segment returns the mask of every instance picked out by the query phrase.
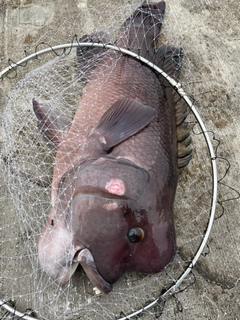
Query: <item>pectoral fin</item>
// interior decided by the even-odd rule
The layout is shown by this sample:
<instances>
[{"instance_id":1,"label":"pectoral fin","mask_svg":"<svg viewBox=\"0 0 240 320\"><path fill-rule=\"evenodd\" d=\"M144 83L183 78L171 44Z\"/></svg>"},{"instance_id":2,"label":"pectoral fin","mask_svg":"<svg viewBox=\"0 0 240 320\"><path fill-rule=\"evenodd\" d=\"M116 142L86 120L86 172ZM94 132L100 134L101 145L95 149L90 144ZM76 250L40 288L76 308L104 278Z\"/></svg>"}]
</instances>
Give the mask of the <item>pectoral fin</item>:
<instances>
[{"instance_id":1,"label":"pectoral fin","mask_svg":"<svg viewBox=\"0 0 240 320\"><path fill-rule=\"evenodd\" d=\"M70 118L55 110L51 110L50 106L41 104L39 104L34 98L32 102L33 104L33 109L36 116L38 120L38 127L43 136L47 141L49 145L57 149L60 143L65 135L69 129L71 124L71 120Z\"/></svg>"},{"instance_id":2,"label":"pectoral fin","mask_svg":"<svg viewBox=\"0 0 240 320\"><path fill-rule=\"evenodd\" d=\"M123 98L114 103L104 114L97 125L93 128L90 135L98 140L103 150L107 151L130 137L138 132L145 127L155 118L156 112L153 108L142 104L142 103L130 98Z\"/></svg>"}]
</instances>

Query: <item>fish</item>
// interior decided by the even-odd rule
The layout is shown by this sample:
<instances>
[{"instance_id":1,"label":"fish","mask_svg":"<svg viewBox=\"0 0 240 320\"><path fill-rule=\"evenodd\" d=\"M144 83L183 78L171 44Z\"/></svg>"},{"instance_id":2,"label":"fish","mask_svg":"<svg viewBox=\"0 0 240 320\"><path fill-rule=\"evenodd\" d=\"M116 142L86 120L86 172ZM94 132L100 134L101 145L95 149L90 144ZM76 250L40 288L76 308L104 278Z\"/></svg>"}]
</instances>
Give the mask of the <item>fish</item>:
<instances>
[{"instance_id":1,"label":"fish","mask_svg":"<svg viewBox=\"0 0 240 320\"><path fill-rule=\"evenodd\" d=\"M77 54L79 68L84 71L83 81L86 81L73 121L48 105L33 99L33 109L38 121L38 127L44 137L56 152L51 193L51 209L38 243L38 256L42 269L60 285L68 283L78 266L81 266L93 285L103 293L108 293L113 289L113 285L128 269L145 274L161 272L174 259L176 252L176 239L173 208L178 178L178 169L186 166L192 158L191 139L185 120L188 112L186 106L180 103L180 99L166 79L148 66L134 58L111 49L91 47L78 47ZM146 58L175 79L179 79L183 56L183 49L167 46L158 41L161 29L166 5L164 1L156 3L142 3L120 27L116 46L124 47ZM81 37L80 42L95 42L110 43L110 37L102 31Z\"/></svg>"}]
</instances>

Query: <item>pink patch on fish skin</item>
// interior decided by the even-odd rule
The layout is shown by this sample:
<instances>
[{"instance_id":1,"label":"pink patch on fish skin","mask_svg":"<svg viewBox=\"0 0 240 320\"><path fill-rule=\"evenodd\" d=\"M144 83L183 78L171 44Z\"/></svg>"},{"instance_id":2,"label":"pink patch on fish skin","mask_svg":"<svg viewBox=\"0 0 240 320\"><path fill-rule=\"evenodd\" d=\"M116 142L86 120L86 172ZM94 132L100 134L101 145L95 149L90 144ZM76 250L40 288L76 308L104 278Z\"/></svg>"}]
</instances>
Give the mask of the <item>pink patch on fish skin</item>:
<instances>
[{"instance_id":1,"label":"pink patch on fish skin","mask_svg":"<svg viewBox=\"0 0 240 320\"><path fill-rule=\"evenodd\" d=\"M125 192L125 187L124 182L120 179L113 178L108 182L106 184L105 189L109 192L113 194L119 195L123 195Z\"/></svg>"}]
</instances>

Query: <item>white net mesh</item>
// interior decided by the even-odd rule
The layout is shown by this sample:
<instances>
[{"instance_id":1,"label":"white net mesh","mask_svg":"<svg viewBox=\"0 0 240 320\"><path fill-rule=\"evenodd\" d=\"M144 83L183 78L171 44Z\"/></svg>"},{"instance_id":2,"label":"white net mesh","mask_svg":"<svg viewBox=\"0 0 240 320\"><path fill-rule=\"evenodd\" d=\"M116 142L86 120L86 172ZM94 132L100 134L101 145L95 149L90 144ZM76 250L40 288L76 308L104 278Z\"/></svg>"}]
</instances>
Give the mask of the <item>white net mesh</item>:
<instances>
[{"instance_id":1,"label":"white net mesh","mask_svg":"<svg viewBox=\"0 0 240 320\"><path fill-rule=\"evenodd\" d=\"M52 174L55 154L46 144L37 128L37 120L32 109L32 99L46 103L72 118L79 103L84 85L83 76L95 61L97 64L104 50L95 55L80 69L77 63L76 54L73 49L67 56L55 57L55 54L45 55L37 61L38 67L31 65L32 70L21 77L10 95L3 114L3 140L1 161L3 186L5 181L9 190L4 190L1 203L2 221L0 231L1 287L0 298L4 301L15 300L18 310L24 311L28 308L33 309L39 319L120 319L148 305L173 285L189 265L204 237L209 218L212 196L212 172L208 149L200 128L192 114L187 118L192 134L194 152L192 161L180 176L175 205L175 222L178 252L173 262L162 273L146 275L127 271L115 285L113 291L108 295L96 295L90 282L82 269L77 270L70 282L63 289L41 270L37 254L37 244L50 209L50 198ZM51 46L55 45L56 34L63 34L65 42L73 37L73 33L86 34L94 30L109 33L112 44L117 38L117 31L122 22L131 15L135 6L125 5L113 11L111 6L98 11L93 9L82 9L80 15L64 22L56 31L55 35L51 32L51 36L45 34L45 38L51 40ZM198 75L193 77L195 71L194 58L188 46L183 64L181 81L185 90L194 94L197 100L202 88L188 83L198 81ZM143 312L143 319L154 319L163 315L167 319L173 317L173 313L182 311L182 306L175 295L165 303L161 300L152 308ZM190 40L179 39L175 28L171 26L174 10L170 8L170 12L164 22L162 39L166 45L182 46ZM197 276L190 273L178 288L180 292L196 281ZM216 317L224 314L219 306L212 307L214 303L207 303L209 313L213 307ZM198 261L200 274L206 266L203 254ZM218 94L224 86L216 85L211 88ZM233 197L231 191L224 190L224 199ZM18 77L25 72L25 68L17 68ZM206 94L199 97L202 103L210 97ZM209 300L208 293L201 295L202 301ZM223 176L226 171L226 166L219 164ZM112 63L121 56L116 53ZM229 283L235 279L229 275ZM2 315L4 320L9 314ZM201 105L202 111L207 106ZM204 252L208 254L208 247ZM220 208L218 215L222 214ZM220 123L224 122L223 116ZM216 147L217 142L213 141Z\"/></svg>"}]
</instances>

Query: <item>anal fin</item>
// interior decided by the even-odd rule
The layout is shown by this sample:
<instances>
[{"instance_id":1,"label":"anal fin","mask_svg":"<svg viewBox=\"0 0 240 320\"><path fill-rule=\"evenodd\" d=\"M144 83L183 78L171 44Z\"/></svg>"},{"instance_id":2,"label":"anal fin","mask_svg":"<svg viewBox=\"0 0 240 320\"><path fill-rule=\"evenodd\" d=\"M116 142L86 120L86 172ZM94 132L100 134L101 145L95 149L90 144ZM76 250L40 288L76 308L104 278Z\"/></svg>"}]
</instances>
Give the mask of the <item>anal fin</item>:
<instances>
[{"instance_id":1,"label":"anal fin","mask_svg":"<svg viewBox=\"0 0 240 320\"><path fill-rule=\"evenodd\" d=\"M77 47L77 51L78 65L81 76L81 80L84 81L89 80L92 73L99 64L105 55L107 49L100 47L84 46L79 47L81 46ZM96 43L108 44L111 43L111 39L109 34L105 32L100 31L89 35L85 35L81 38L79 39L79 43L85 42Z\"/></svg>"},{"instance_id":2,"label":"anal fin","mask_svg":"<svg viewBox=\"0 0 240 320\"><path fill-rule=\"evenodd\" d=\"M68 131L72 122L72 121L68 116L64 115L55 109L54 111L50 106L38 103L34 98L32 101L33 105L33 109L36 116L38 120L38 127L41 133L49 145L55 149L57 149L59 145Z\"/></svg>"}]
</instances>

